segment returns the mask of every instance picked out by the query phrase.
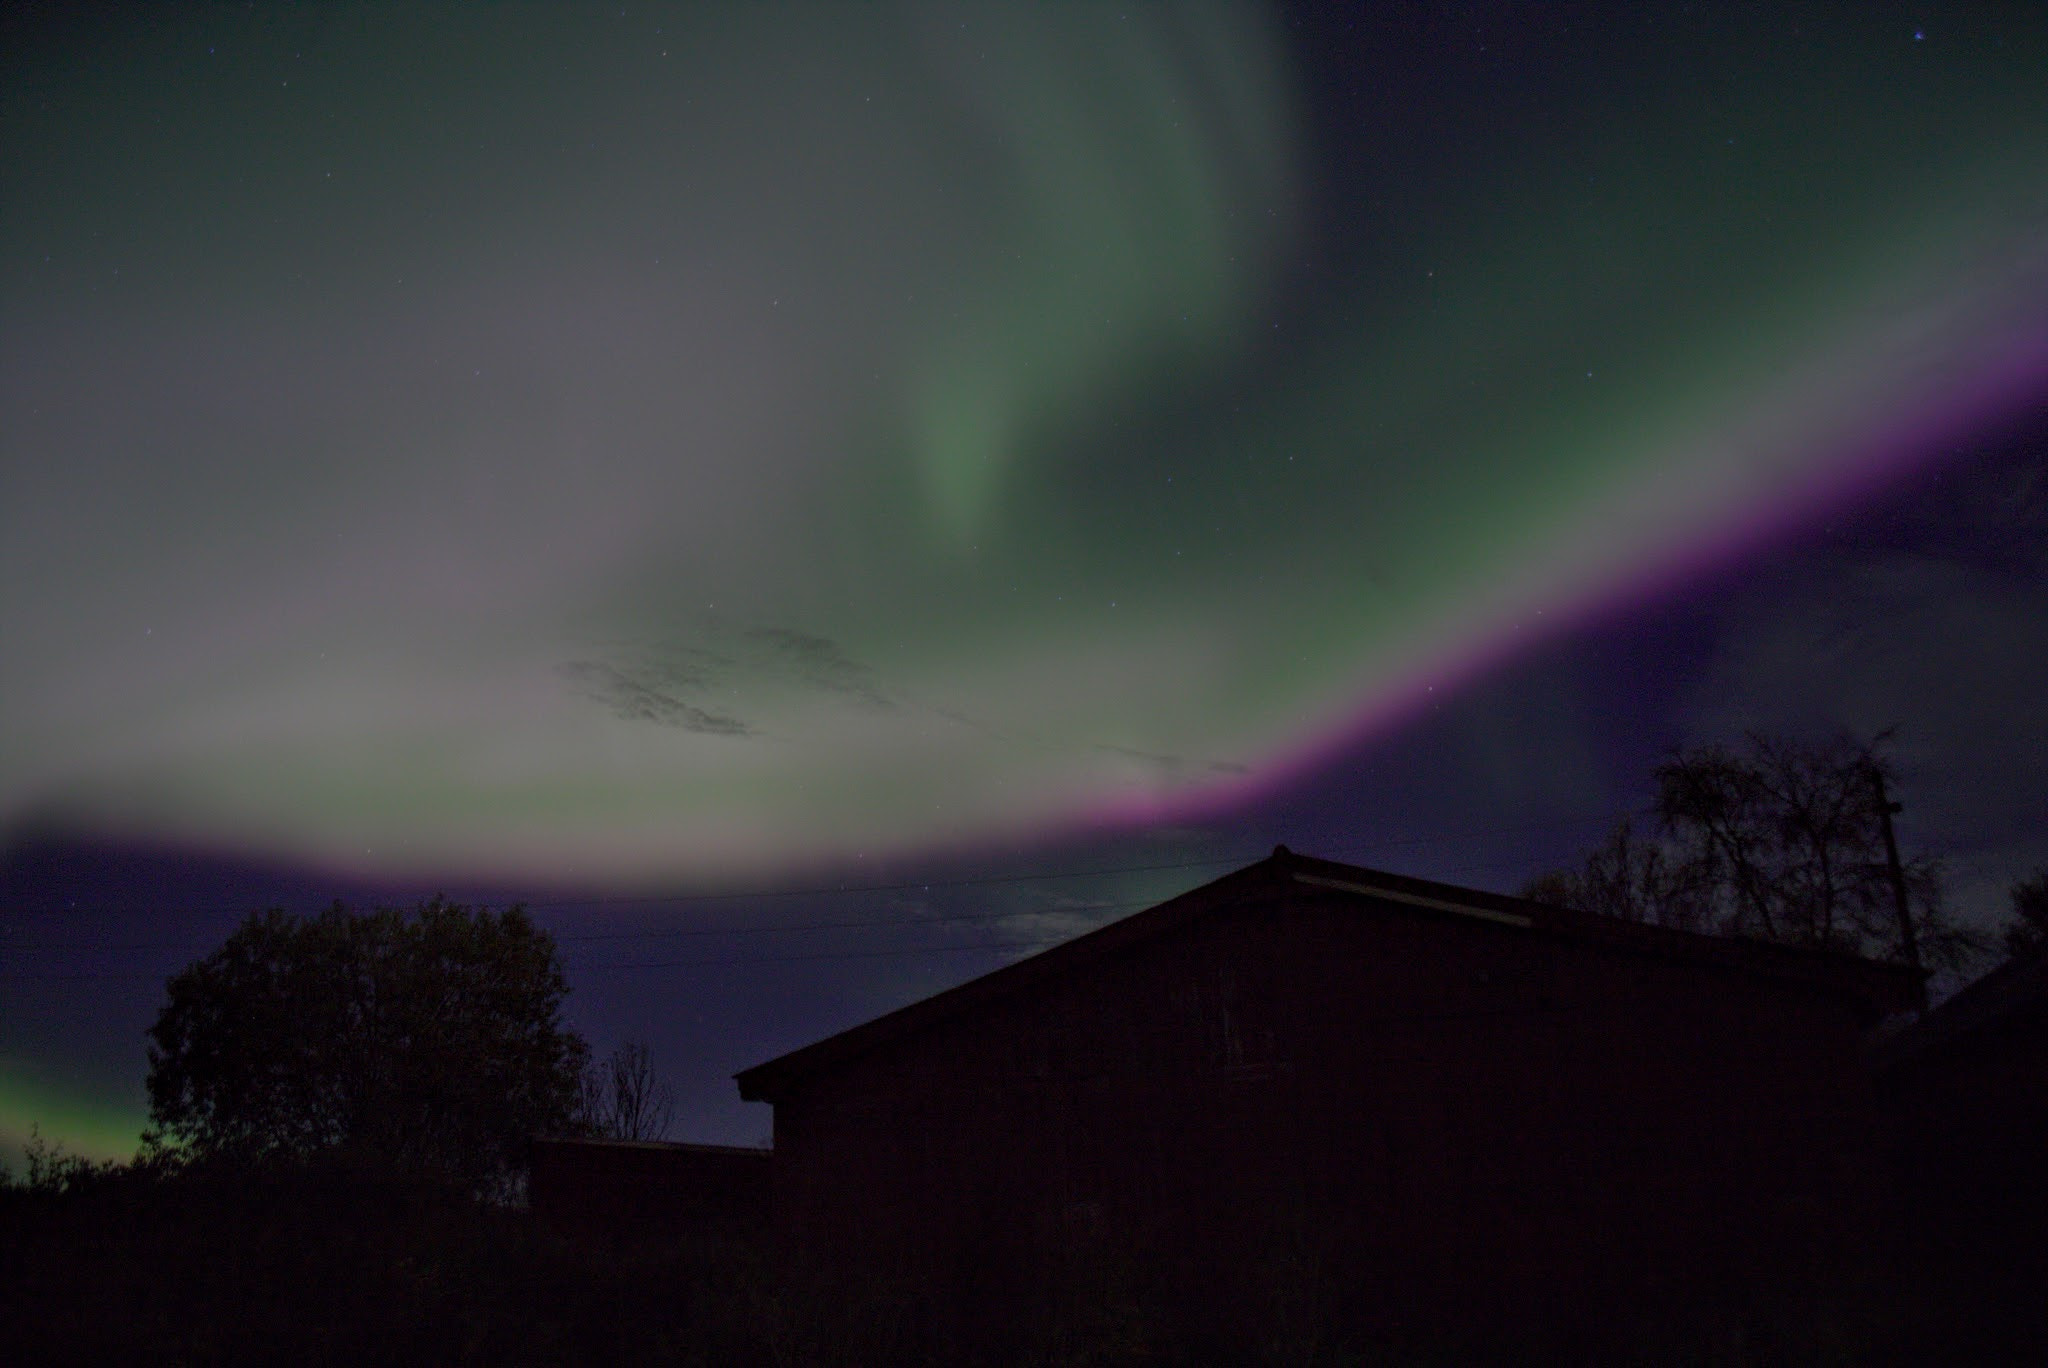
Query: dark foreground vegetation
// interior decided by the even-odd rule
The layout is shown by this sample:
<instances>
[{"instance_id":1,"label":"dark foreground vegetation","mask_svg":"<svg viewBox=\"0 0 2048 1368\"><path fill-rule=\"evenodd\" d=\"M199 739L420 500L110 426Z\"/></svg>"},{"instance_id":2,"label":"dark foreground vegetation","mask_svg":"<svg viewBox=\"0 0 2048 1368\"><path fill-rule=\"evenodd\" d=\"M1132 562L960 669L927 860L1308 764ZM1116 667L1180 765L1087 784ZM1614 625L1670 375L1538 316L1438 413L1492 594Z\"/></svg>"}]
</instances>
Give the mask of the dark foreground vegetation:
<instances>
[{"instance_id":1,"label":"dark foreground vegetation","mask_svg":"<svg viewBox=\"0 0 2048 1368\"><path fill-rule=\"evenodd\" d=\"M753 1249L683 1235L657 1241L602 1243L573 1240L536 1227L523 1211L480 1203L459 1190L336 1164L77 1173L64 1182L13 1186L0 1196L0 1277L8 1312L0 1321L0 1361L15 1363L590 1363L767 1364L887 1360L895 1350L871 1328L832 1324L786 1302Z\"/></svg>"},{"instance_id":2,"label":"dark foreground vegetation","mask_svg":"<svg viewBox=\"0 0 2048 1368\"><path fill-rule=\"evenodd\" d=\"M1751 1303L1648 1316L1642 1308L1614 1307L1595 1317L1560 1315L1548 1330L1341 1343L1328 1328L1341 1319L1307 1267L1248 1269L1249 1303L1169 1316L1133 1269L1104 1262L1071 1270L1063 1291L1023 1317L992 1321L874 1278L829 1278L784 1265L750 1240L678 1232L611 1239L566 1234L452 1188L336 1162L266 1166L100 1167L43 1154L0 1193L0 1362L37 1363L943 1364L1420 1364L1547 1361L1675 1364L2029 1362L2043 1351L2040 1270L1950 1266L1826 1304L1779 1301L1761 1290Z\"/></svg>"}]
</instances>

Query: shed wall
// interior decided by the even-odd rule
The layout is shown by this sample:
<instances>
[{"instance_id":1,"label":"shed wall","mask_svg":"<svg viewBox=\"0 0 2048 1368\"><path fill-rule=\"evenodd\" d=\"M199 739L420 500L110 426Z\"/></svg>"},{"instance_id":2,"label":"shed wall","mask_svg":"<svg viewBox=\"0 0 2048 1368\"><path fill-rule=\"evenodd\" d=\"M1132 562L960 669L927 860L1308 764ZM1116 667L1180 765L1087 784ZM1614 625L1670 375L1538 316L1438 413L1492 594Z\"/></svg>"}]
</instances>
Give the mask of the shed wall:
<instances>
[{"instance_id":1,"label":"shed wall","mask_svg":"<svg viewBox=\"0 0 2048 1368\"><path fill-rule=\"evenodd\" d=\"M805 1249L902 1265L966 1306L1030 1297L1074 1269L1133 1263L1188 1305L1257 1308L1310 1289L1378 1325L1474 1314L1513 1316L1595 1300L1696 1297L1859 1273L1882 1246L1882 1167L1854 1012L1816 991L1722 969L1607 950L1482 920L1301 890L1226 908L804 1080L776 1105L776 1198L783 1231Z\"/></svg>"}]
</instances>

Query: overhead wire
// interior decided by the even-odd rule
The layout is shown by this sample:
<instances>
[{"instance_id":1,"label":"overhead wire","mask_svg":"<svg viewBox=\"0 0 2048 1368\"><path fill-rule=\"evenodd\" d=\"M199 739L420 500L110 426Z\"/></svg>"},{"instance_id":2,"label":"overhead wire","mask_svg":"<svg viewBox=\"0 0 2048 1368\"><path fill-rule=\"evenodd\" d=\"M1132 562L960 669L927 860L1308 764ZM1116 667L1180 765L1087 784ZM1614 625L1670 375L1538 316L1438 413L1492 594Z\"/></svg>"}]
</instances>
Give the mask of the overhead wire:
<instances>
[{"instance_id":1,"label":"overhead wire","mask_svg":"<svg viewBox=\"0 0 2048 1368\"><path fill-rule=\"evenodd\" d=\"M864 884L779 887L672 894L620 895L507 903L531 911L638 905L667 905L770 898L852 896L1003 886L1247 865L1260 857L1252 854L1203 859L1056 871L1035 871ZM860 917L803 923L641 928L607 932L550 931L556 942L567 945L639 940L785 934L831 930L888 930L1125 910L1152 905L1158 898L1062 907L1046 906L885 918ZM756 964L1044 947L1067 937L1045 940L779 955L650 961L580 961L573 967L592 970ZM1329 845L1322 849L1347 854L1418 847L1489 836L1574 827L1641 815L1637 809L1470 829L1459 832ZM50 941L11 942L0 937L0 951L82 950L115 953L190 947L195 937L134 942ZM0 972L0 981L159 977L155 971L82 970L56 973ZM169 916L246 915L248 904L169 909ZM148 911L144 906L115 907L61 909L67 917ZM1516 867L1521 861L1496 861L1455 867L1445 872Z\"/></svg>"}]
</instances>

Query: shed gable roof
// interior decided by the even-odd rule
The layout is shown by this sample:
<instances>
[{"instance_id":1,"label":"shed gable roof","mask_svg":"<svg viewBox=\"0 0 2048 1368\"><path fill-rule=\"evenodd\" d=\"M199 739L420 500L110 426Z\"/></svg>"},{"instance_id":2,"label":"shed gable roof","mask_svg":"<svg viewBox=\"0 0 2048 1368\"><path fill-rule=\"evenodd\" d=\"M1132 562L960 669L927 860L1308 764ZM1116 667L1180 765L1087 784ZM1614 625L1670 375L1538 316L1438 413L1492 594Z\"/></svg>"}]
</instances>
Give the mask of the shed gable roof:
<instances>
[{"instance_id":1,"label":"shed gable roof","mask_svg":"<svg viewBox=\"0 0 2048 1368\"><path fill-rule=\"evenodd\" d=\"M734 1075L743 1100L776 1102L801 1080L951 1019L1025 993L1107 956L1227 907L1278 898L1300 889L1345 894L1364 902L1474 919L1560 939L1661 959L1673 959L1796 983L1849 1000L1870 1021L1915 1005L1922 973L1909 967L1875 962L1846 954L1671 930L1295 854L1280 845L1270 857L1156 905L1001 968Z\"/></svg>"}]
</instances>

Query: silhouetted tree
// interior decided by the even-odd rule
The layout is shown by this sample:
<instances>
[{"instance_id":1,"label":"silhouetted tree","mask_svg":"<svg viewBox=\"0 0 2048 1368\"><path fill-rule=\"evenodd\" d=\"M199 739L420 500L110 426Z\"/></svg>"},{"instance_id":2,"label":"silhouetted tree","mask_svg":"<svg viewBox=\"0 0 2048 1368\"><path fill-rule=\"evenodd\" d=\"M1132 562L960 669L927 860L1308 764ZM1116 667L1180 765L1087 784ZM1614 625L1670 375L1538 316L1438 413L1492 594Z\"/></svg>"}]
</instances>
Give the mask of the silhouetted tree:
<instances>
[{"instance_id":1,"label":"silhouetted tree","mask_svg":"<svg viewBox=\"0 0 2048 1368\"><path fill-rule=\"evenodd\" d=\"M16 1190L46 1196L67 1196L106 1182L124 1172L124 1166L112 1160L95 1160L69 1153L61 1142L51 1142L41 1136L39 1127L32 1125L24 1149L25 1175L17 1181L5 1161L0 1159L0 1191Z\"/></svg>"},{"instance_id":2,"label":"silhouetted tree","mask_svg":"<svg viewBox=\"0 0 2048 1368\"><path fill-rule=\"evenodd\" d=\"M1631 821L1624 819L1616 825L1605 843L1588 854L1579 869L1547 872L1531 880L1521 892L1526 897L1634 922L1647 922L1693 930L1707 929L1713 921L1710 891L1700 885L1699 871L1684 859L1673 842L1639 834Z\"/></svg>"},{"instance_id":3,"label":"silhouetted tree","mask_svg":"<svg viewBox=\"0 0 2048 1368\"><path fill-rule=\"evenodd\" d=\"M673 1121L674 1099L672 1087L654 1071L646 1046L630 1042L615 1049L605 1062L588 1066L583 1075L578 1118L589 1133L602 1138L622 1140L665 1140Z\"/></svg>"},{"instance_id":4,"label":"silhouetted tree","mask_svg":"<svg viewBox=\"0 0 2048 1368\"><path fill-rule=\"evenodd\" d=\"M2035 870L2030 876L2015 883L2009 890L2013 919L2004 929L2004 947L2009 955L2018 956L2035 952L2048 945L2048 865Z\"/></svg>"},{"instance_id":5,"label":"silhouetted tree","mask_svg":"<svg viewBox=\"0 0 2048 1368\"><path fill-rule=\"evenodd\" d=\"M273 911L251 917L215 952L173 977L149 1039L150 1146L195 1157L255 1161L342 1152L402 1172L456 1182L477 1191L501 1190L522 1166L529 1136L570 1124L588 1049L559 1019L566 984L553 940L516 907L499 915L435 899L408 913L389 908L354 914L339 906L308 920Z\"/></svg>"},{"instance_id":6,"label":"silhouetted tree","mask_svg":"<svg viewBox=\"0 0 2048 1368\"><path fill-rule=\"evenodd\" d=\"M1655 833L1644 839L1626 821L1576 869L1543 874L1524 887L1526 896L1638 921L1895 958L1906 957L1879 813L1880 793L1896 779L1883 736L1868 742L1846 735L1812 744L1752 734L1740 750L1714 745L1678 751L1656 769ZM1922 961L1928 967L1954 967L1984 947L1978 939L1953 924L1944 912L1939 862L1923 856L1901 862Z\"/></svg>"}]
</instances>

